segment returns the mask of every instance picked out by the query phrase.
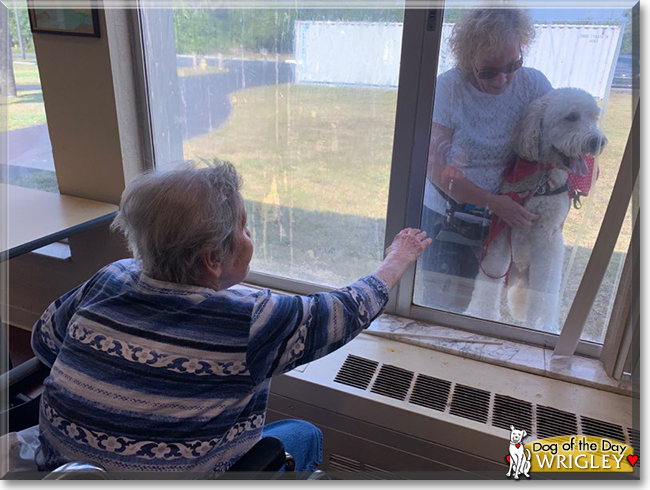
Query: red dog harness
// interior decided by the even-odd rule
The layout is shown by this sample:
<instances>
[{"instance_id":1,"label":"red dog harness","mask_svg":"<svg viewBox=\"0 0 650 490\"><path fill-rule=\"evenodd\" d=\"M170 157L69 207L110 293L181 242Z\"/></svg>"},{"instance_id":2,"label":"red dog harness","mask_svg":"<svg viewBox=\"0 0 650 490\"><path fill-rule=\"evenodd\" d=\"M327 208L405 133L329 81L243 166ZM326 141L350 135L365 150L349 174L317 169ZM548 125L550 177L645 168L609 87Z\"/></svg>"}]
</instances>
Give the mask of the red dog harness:
<instances>
[{"instance_id":1,"label":"red dog harness","mask_svg":"<svg viewBox=\"0 0 650 490\"><path fill-rule=\"evenodd\" d=\"M494 213L490 225L490 231L483 244L479 265L485 275L493 279L505 278L505 284L508 285L509 275L513 262L511 238L511 228ZM566 192L577 210L581 207L580 198L588 195L592 185L595 158L590 155L582 155L588 169L586 175L569 174L565 185L557 189L550 189L547 176L536 188L521 193L511 192L505 194L523 207L534 195L553 195ZM487 253L489 245L506 227L508 243L510 251L510 263L505 273L500 276L494 276L487 273L483 268L482 263ZM541 170L548 171L552 169L551 165L528 161L517 156L504 172L504 180L511 183L518 182ZM596 172L596 180L600 173Z\"/></svg>"}]
</instances>

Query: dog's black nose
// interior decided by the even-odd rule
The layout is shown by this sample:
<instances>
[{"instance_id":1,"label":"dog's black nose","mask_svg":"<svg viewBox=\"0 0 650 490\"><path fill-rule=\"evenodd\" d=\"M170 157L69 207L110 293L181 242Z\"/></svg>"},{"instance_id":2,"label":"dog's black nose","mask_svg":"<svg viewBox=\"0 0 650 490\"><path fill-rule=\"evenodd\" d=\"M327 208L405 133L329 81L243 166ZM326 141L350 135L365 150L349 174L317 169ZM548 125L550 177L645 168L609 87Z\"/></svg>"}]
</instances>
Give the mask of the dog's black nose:
<instances>
[{"instance_id":1,"label":"dog's black nose","mask_svg":"<svg viewBox=\"0 0 650 490\"><path fill-rule=\"evenodd\" d=\"M607 141L606 138L592 137L589 141L589 148L590 152L594 153L606 145Z\"/></svg>"}]
</instances>

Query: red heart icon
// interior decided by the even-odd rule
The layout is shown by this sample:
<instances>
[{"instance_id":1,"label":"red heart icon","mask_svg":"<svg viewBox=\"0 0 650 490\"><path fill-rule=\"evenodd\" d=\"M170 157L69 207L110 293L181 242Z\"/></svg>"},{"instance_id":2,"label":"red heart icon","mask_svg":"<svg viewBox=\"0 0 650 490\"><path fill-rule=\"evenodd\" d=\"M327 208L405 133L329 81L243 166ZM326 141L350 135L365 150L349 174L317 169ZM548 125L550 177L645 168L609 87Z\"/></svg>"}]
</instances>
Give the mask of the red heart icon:
<instances>
[{"instance_id":1,"label":"red heart icon","mask_svg":"<svg viewBox=\"0 0 650 490\"><path fill-rule=\"evenodd\" d=\"M510 463L510 457L508 454L505 458L508 463Z\"/></svg>"},{"instance_id":2,"label":"red heart icon","mask_svg":"<svg viewBox=\"0 0 650 490\"><path fill-rule=\"evenodd\" d=\"M627 458L628 462L634 467L639 457L636 455L629 455Z\"/></svg>"},{"instance_id":3,"label":"red heart icon","mask_svg":"<svg viewBox=\"0 0 650 490\"><path fill-rule=\"evenodd\" d=\"M516 448L519 448L520 446L519 442L517 445L516 443Z\"/></svg>"}]
</instances>

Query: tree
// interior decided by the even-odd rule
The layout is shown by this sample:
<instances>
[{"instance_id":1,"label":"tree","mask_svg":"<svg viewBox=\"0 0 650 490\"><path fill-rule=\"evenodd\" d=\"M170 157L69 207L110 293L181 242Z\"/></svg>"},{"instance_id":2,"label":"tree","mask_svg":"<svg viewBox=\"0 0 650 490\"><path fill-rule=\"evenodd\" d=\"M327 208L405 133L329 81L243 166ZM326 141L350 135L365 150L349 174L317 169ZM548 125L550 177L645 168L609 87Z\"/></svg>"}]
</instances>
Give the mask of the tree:
<instances>
[{"instance_id":1,"label":"tree","mask_svg":"<svg viewBox=\"0 0 650 490\"><path fill-rule=\"evenodd\" d=\"M173 17L175 30L176 48L178 54L193 54L204 55L212 51L219 43L219 39L221 32L214 16L211 11L186 8L173 10Z\"/></svg>"},{"instance_id":2,"label":"tree","mask_svg":"<svg viewBox=\"0 0 650 490\"><path fill-rule=\"evenodd\" d=\"M9 21L11 38L14 42L12 46L14 50L17 49L18 39L18 28L16 22L16 15L18 18L21 37L25 51L29 52L33 50L33 38L31 34L28 12L27 8L19 8L15 9L9 9Z\"/></svg>"},{"instance_id":3,"label":"tree","mask_svg":"<svg viewBox=\"0 0 650 490\"><path fill-rule=\"evenodd\" d=\"M9 12L3 3L0 7L0 93L6 97L17 97L15 78L13 67L11 36L9 29Z\"/></svg>"},{"instance_id":4,"label":"tree","mask_svg":"<svg viewBox=\"0 0 650 490\"><path fill-rule=\"evenodd\" d=\"M632 9L630 9L625 12L625 23L623 36L622 40L620 54L632 54L632 39L634 27L632 17Z\"/></svg>"}]
</instances>

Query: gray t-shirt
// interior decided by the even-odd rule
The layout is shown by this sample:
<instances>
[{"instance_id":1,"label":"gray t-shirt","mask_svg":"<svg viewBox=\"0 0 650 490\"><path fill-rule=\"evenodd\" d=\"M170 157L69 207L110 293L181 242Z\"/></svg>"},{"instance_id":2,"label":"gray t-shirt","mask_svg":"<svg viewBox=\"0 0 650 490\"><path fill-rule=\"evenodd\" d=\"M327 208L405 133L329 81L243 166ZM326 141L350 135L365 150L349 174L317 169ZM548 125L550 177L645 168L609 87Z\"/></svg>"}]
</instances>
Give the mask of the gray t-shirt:
<instances>
[{"instance_id":1,"label":"gray t-shirt","mask_svg":"<svg viewBox=\"0 0 650 490\"><path fill-rule=\"evenodd\" d=\"M461 76L457 69L451 69L438 77L433 115L433 122L453 130L451 148L448 155L447 164L456 166L462 169L467 179L479 187L491 193L498 191L502 178L502 173L515 154L508 144L515 128L525 109L529 104L552 89L551 84L541 72L533 68L523 67L515 73L515 77L504 93L497 95L488 94L480 91ZM427 179L425 191L424 204L431 209L442 214L446 211L446 202Z\"/></svg>"}]
</instances>

